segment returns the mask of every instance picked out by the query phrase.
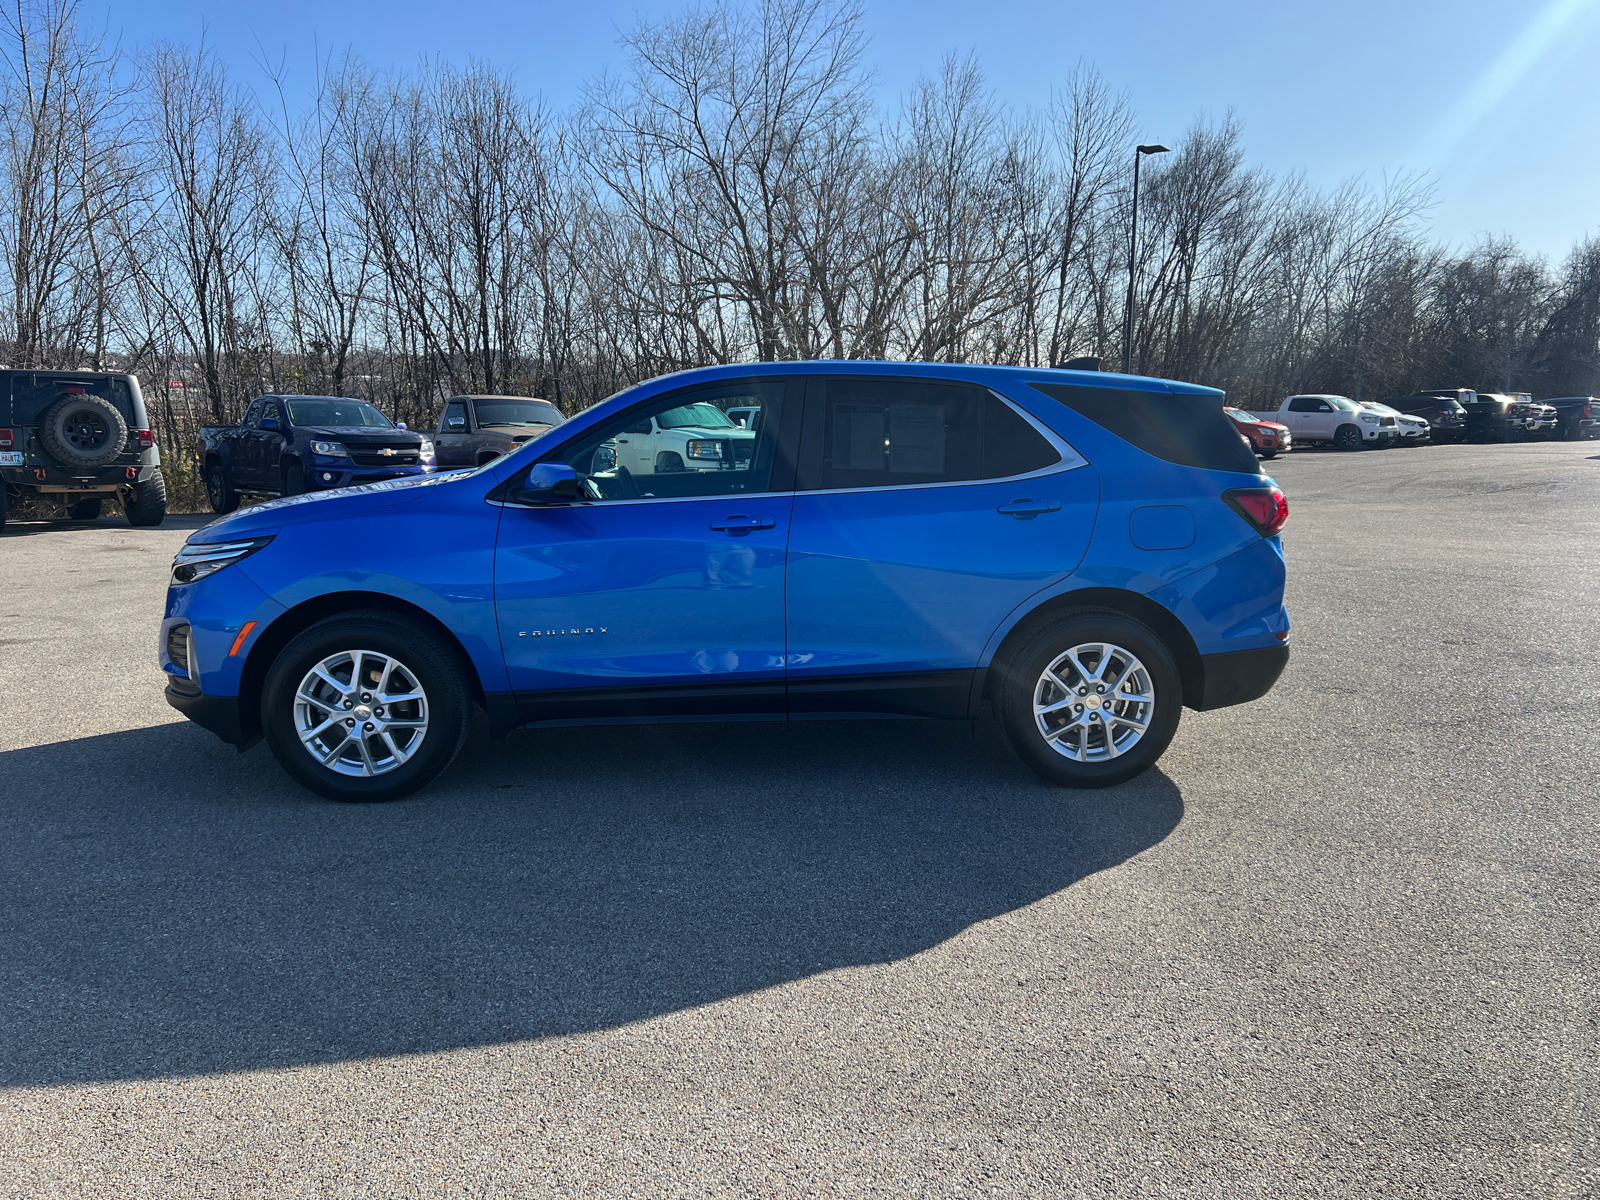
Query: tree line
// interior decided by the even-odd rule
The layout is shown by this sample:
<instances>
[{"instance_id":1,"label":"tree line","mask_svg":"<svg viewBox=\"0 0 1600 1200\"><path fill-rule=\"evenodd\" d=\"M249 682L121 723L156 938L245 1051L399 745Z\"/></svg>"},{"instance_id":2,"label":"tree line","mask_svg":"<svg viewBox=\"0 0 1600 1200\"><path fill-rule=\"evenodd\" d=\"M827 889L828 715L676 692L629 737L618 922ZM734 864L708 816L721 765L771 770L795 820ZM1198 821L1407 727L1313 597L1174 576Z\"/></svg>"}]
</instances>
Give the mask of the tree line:
<instances>
[{"instance_id":1,"label":"tree line","mask_svg":"<svg viewBox=\"0 0 1600 1200\"><path fill-rule=\"evenodd\" d=\"M736 0L637 25L624 37L619 65L557 111L484 62L381 72L352 54L320 60L309 88L268 67L254 83L233 77L208 46L164 43L124 51L85 21L75 0L14 0L0 17L0 352L12 367L133 369L179 450L194 423L236 420L248 398L265 391L362 395L402 420L430 423L445 396L470 392L542 395L572 412L650 375L704 364L824 357L1055 365L1082 354L1121 362L1135 107L1088 64L1064 73L1043 110L1018 113L996 102L975 60L951 57L887 111L874 100L860 10L851 0ZM1200 120L1142 170L1132 369L1222 387L1247 407L1301 389L1380 399L1430 385L1582 395L1594 390L1600 331L1600 241L1582 241L1558 267L1497 237L1456 252L1428 239L1428 182L1412 175L1321 190L1248 164L1238 123Z\"/></svg>"}]
</instances>

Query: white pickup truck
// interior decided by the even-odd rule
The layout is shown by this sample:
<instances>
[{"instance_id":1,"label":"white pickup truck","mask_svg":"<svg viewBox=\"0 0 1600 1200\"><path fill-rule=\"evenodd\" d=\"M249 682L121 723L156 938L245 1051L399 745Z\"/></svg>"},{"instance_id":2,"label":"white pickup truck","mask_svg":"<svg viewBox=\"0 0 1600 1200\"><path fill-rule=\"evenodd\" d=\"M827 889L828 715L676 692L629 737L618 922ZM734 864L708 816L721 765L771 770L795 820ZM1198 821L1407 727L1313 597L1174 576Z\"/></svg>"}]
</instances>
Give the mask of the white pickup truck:
<instances>
[{"instance_id":1,"label":"white pickup truck","mask_svg":"<svg viewBox=\"0 0 1600 1200\"><path fill-rule=\"evenodd\" d=\"M757 436L756 429L734 423L724 411L712 403L701 401L669 409L619 432L603 449L615 464L634 476L682 472L748 469Z\"/></svg>"},{"instance_id":2,"label":"white pickup truck","mask_svg":"<svg viewBox=\"0 0 1600 1200\"><path fill-rule=\"evenodd\" d=\"M1396 419L1368 409L1347 397L1328 394L1303 394L1287 397L1277 410L1250 410L1256 418L1278 422L1288 427L1297 446L1312 442L1329 443L1341 450L1353 450L1392 443L1397 437Z\"/></svg>"}]
</instances>

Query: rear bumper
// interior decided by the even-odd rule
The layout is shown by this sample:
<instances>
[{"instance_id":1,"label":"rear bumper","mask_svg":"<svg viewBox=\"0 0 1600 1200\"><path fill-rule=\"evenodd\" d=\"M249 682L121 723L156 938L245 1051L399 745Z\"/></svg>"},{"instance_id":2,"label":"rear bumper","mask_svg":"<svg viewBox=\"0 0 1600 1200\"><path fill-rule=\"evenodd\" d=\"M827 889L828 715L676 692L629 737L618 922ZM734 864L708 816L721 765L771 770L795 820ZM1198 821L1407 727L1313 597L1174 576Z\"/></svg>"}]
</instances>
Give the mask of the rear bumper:
<instances>
[{"instance_id":1,"label":"rear bumper","mask_svg":"<svg viewBox=\"0 0 1600 1200\"><path fill-rule=\"evenodd\" d=\"M1256 649L1243 650L1200 656L1203 678L1200 703L1194 706L1200 712L1249 702L1264 696L1274 685L1286 667L1289 657L1289 648L1287 644Z\"/></svg>"}]
</instances>

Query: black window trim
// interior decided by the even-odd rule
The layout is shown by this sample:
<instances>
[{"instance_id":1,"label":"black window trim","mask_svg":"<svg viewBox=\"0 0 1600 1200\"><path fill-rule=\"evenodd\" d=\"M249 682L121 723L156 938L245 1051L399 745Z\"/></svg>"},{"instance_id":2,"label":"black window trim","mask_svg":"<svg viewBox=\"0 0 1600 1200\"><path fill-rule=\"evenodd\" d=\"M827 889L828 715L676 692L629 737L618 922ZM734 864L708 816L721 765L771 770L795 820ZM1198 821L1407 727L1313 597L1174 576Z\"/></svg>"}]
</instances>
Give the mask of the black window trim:
<instances>
[{"instance_id":1,"label":"black window trim","mask_svg":"<svg viewBox=\"0 0 1600 1200\"><path fill-rule=\"evenodd\" d=\"M831 495L975 486L1032 480L1089 466L1088 460L1060 436L1008 397L988 386L963 380L901 375L832 374L808 377L816 381L807 391L807 425L820 420L823 388L830 379L851 380L874 379L889 382L909 382L959 387L986 392L1008 407L1046 440L1060 456L1058 462L1019 475L902 484L864 485L834 488L802 488L800 474L796 478L795 496ZM819 423L814 446L802 443L802 455L814 451L818 461L810 466L814 470L820 468L821 431Z\"/></svg>"}]
</instances>

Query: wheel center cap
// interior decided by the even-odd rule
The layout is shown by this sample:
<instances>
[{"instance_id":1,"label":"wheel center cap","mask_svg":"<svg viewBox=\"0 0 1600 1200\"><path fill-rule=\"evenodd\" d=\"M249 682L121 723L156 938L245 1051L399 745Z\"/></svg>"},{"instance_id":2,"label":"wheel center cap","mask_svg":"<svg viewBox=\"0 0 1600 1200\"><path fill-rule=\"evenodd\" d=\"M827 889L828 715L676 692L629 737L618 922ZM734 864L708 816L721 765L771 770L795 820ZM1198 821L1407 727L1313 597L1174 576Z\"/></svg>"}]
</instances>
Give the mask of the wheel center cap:
<instances>
[{"instance_id":1,"label":"wheel center cap","mask_svg":"<svg viewBox=\"0 0 1600 1200\"><path fill-rule=\"evenodd\" d=\"M1100 709L1102 702L1100 696L1092 694L1086 697L1086 706L1091 711Z\"/></svg>"},{"instance_id":2,"label":"wheel center cap","mask_svg":"<svg viewBox=\"0 0 1600 1200\"><path fill-rule=\"evenodd\" d=\"M372 709L367 705L363 704L355 707L353 713L356 719L364 722L370 719L372 715Z\"/></svg>"}]
</instances>

